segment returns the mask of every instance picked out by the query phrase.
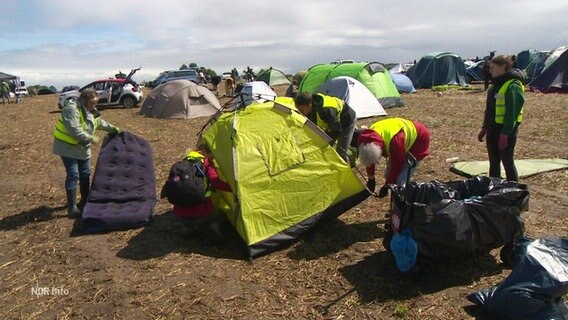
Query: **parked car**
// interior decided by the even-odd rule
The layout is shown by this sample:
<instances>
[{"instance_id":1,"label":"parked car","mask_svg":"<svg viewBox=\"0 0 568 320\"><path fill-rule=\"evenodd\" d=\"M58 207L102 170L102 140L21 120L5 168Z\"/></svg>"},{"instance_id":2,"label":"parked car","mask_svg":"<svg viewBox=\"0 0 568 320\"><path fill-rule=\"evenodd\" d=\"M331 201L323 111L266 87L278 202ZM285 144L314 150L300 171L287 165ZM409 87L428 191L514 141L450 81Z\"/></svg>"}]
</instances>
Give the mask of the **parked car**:
<instances>
[{"instance_id":1,"label":"parked car","mask_svg":"<svg viewBox=\"0 0 568 320\"><path fill-rule=\"evenodd\" d=\"M159 74L157 78L151 82L154 88L163 83L175 80L179 80L183 79L191 81L199 85L200 81L198 72L194 69L186 69L182 70L175 70L165 71Z\"/></svg>"},{"instance_id":2,"label":"parked car","mask_svg":"<svg viewBox=\"0 0 568 320\"><path fill-rule=\"evenodd\" d=\"M19 87L15 89L15 95L20 96L29 96L29 93L26 87Z\"/></svg>"},{"instance_id":3,"label":"parked car","mask_svg":"<svg viewBox=\"0 0 568 320\"><path fill-rule=\"evenodd\" d=\"M232 75L231 72L223 72L221 78L223 80L230 78L231 78Z\"/></svg>"},{"instance_id":4,"label":"parked car","mask_svg":"<svg viewBox=\"0 0 568 320\"><path fill-rule=\"evenodd\" d=\"M62 109L66 101L70 99L78 98L83 90L87 88L94 88L99 94L99 101L96 107L102 107L106 106L119 105L129 108L137 106L143 99L143 94L141 89L135 81L131 80L132 75L141 68L137 68L132 70L130 74L126 78L122 79L111 78L111 79L98 80L90 83L78 90L73 90L62 93L59 94L58 103L58 107Z\"/></svg>"}]
</instances>

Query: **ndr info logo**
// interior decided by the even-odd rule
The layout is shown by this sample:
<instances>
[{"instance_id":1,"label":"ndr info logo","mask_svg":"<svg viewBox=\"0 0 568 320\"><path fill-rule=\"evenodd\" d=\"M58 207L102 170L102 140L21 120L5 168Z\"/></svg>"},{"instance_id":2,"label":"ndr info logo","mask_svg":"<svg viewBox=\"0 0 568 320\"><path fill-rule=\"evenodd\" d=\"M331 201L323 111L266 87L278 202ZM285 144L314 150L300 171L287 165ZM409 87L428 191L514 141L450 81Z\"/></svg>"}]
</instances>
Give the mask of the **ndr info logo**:
<instances>
[{"instance_id":1,"label":"ndr info logo","mask_svg":"<svg viewBox=\"0 0 568 320\"><path fill-rule=\"evenodd\" d=\"M40 287L39 285L35 285L37 286L31 288L31 294L39 297L40 296L65 296L69 295L69 290L65 288L61 287L60 288L56 287Z\"/></svg>"}]
</instances>

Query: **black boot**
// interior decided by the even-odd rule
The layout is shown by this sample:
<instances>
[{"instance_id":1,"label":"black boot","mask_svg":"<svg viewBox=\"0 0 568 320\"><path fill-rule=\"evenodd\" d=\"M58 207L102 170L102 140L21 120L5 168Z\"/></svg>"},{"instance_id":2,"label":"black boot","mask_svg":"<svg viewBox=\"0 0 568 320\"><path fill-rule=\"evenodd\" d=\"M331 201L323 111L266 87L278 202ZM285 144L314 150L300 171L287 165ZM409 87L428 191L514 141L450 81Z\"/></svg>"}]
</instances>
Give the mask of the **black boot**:
<instances>
[{"instance_id":1,"label":"black boot","mask_svg":"<svg viewBox=\"0 0 568 320\"><path fill-rule=\"evenodd\" d=\"M77 206L76 200L77 188L73 189L66 190L67 198L67 207L68 207L67 211L69 216L74 218L76 217L80 217L81 213Z\"/></svg>"},{"instance_id":2,"label":"black boot","mask_svg":"<svg viewBox=\"0 0 568 320\"><path fill-rule=\"evenodd\" d=\"M90 188L90 177L88 176L86 177L81 177L79 181L80 185L80 197L81 195L80 201L78 205L79 210L82 212L85 205L87 201Z\"/></svg>"}]
</instances>

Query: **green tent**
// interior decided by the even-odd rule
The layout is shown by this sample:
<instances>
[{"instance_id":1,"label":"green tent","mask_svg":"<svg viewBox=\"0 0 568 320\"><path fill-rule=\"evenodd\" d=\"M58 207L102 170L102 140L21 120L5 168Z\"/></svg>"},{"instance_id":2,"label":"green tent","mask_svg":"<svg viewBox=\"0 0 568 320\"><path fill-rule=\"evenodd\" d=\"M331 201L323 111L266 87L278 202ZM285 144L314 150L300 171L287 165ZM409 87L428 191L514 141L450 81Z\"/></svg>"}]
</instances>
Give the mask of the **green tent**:
<instances>
[{"instance_id":1,"label":"green tent","mask_svg":"<svg viewBox=\"0 0 568 320\"><path fill-rule=\"evenodd\" d=\"M289 244L322 221L339 216L368 197L369 193L347 163L343 161L330 144L327 135L295 110L290 98L253 104L242 109L222 115L204 131L201 139L206 142L214 156L220 176L231 186L233 193L215 192L214 203L223 208L228 218L246 244L249 258L257 257Z\"/></svg>"},{"instance_id":2,"label":"green tent","mask_svg":"<svg viewBox=\"0 0 568 320\"><path fill-rule=\"evenodd\" d=\"M377 62L367 63L363 62L357 63L329 64L319 64L311 67L307 72L300 84L298 91L302 92L304 91L314 93L327 81L339 76L348 76L357 80L363 84L377 98L381 105L385 108L403 106L404 104L388 70L381 64Z\"/></svg>"},{"instance_id":3,"label":"green tent","mask_svg":"<svg viewBox=\"0 0 568 320\"><path fill-rule=\"evenodd\" d=\"M262 81L269 85L269 86L282 85L287 84L288 86L291 82L283 72L277 69L270 67L269 69L265 70L259 74L257 76L255 80L258 81Z\"/></svg>"}]
</instances>

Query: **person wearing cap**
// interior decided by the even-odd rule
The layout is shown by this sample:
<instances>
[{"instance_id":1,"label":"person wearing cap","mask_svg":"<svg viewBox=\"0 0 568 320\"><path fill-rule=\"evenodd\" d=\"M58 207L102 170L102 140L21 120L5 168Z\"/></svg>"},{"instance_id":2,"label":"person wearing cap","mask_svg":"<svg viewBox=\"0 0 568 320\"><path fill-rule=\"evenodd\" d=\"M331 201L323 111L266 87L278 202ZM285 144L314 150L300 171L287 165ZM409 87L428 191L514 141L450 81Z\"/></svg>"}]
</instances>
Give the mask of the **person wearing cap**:
<instances>
[{"instance_id":1,"label":"person wearing cap","mask_svg":"<svg viewBox=\"0 0 568 320\"><path fill-rule=\"evenodd\" d=\"M120 133L119 128L107 122L100 117L95 117L94 113L98 113L95 108L100 96L94 88L88 88L82 91L78 99L69 99L65 104L55 126L52 152L61 157L66 171L65 190L66 188L68 214L72 217L79 217L83 206L86 202L90 186L90 168L91 148L92 144L100 143L100 139L95 134L96 130L98 129L111 133ZM77 189L78 183L80 188L81 201L78 206L76 201Z\"/></svg>"},{"instance_id":2,"label":"person wearing cap","mask_svg":"<svg viewBox=\"0 0 568 320\"><path fill-rule=\"evenodd\" d=\"M407 179L408 175L412 176L418 163L426 157L429 153L430 133L427 127L420 122L407 120L402 118L390 118L377 121L368 128L360 131L356 134L356 144L358 148L360 163L366 167L368 178L367 187L373 192L376 186L375 177L375 165L380 162L381 156L387 159L387 167L385 171L385 185L392 184L403 185ZM410 153L416 160L416 166L410 169L407 160L407 154ZM388 189L382 188L380 196L386 196Z\"/></svg>"},{"instance_id":3,"label":"person wearing cap","mask_svg":"<svg viewBox=\"0 0 568 320\"><path fill-rule=\"evenodd\" d=\"M298 110L320 128L325 131L332 141L337 141L336 146L337 153L349 164L348 150L352 140L356 124L356 113L346 102L339 98L318 93L313 95L307 92L301 92L293 99Z\"/></svg>"}]
</instances>

